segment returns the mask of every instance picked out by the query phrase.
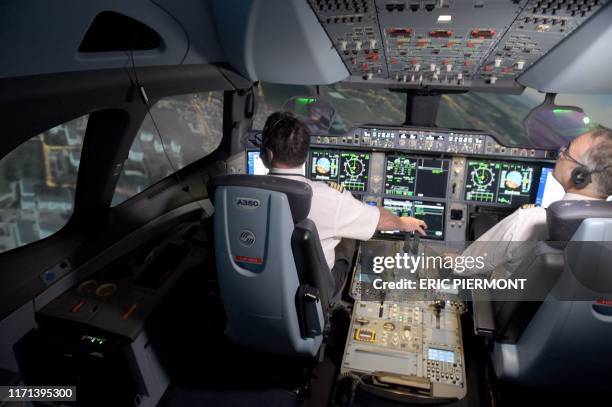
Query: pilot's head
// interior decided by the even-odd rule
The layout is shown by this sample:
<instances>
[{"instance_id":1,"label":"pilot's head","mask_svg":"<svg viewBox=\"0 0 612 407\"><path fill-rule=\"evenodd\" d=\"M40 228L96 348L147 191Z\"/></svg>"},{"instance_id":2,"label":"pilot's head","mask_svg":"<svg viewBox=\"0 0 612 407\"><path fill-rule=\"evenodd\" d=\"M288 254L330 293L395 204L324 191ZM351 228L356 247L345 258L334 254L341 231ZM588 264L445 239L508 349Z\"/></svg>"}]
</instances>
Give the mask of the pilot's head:
<instances>
[{"instance_id":1,"label":"pilot's head","mask_svg":"<svg viewBox=\"0 0 612 407\"><path fill-rule=\"evenodd\" d=\"M599 126L593 130L578 136L560 150L553 174L566 191L599 198L605 198L612 195L612 130Z\"/></svg>"},{"instance_id":2,"label":"pilot's head","mask_svg":"<svg viewBox=\"0 0 612 407\"><path fill-rule=\"evenodd\" d=\"M260 155L264 164L269 168L293 168L300 167L307 159L310 143L310 136L306 126L294 115L289 112L275 112L267 118L262 134L262 141Z\"/></svg>"}]
</instances>

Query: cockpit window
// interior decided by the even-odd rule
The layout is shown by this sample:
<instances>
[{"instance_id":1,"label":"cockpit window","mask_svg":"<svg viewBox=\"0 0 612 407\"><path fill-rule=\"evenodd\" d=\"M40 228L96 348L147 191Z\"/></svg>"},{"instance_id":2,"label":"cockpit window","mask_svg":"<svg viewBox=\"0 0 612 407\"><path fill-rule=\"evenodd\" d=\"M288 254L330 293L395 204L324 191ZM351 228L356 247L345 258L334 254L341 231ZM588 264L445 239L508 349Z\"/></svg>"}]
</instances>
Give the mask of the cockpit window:
<instances>
[{"instance_id":1,"label":"cockpit window","mask_svg":"<svg viewBox=\"0 0 612 407\"><path fill-rule=\"evenodd\" d=\"M598 124L612 129L612 94L596 95L561 94L557 94L555 101L557 105L577 106L583 109L583 110L587 115L591 124Z\"/></svg>"},{"instance_id":2,"label":"cockpit window","mask_svg":"<svg viewBox=\"0 0 612 407\"><path fill-rule=\"evenodd\" d=\"M151 109L151 117L147 115L131 146L128 157L124 164L112 201L113 206L121 203L165 177L214 151L220 144L222 137L223 103L223 91L175 96L159 100Z\"/></svg>"},{"instance_id":3,"label":"cockpit window","mask_svg":"<svg viewBox=\"0 0 612 407\"><path fill-rule=\"evenodd\" d=\"M471 92L459 94L447 94L442 96L435 124L439 127L480 130L490 133L503 144L509 146L520 146L527 147L532 145L527 138L522 121L532 109L544 101L544 95L532 89L527 89L520 95L511 95L495 93Z\"/></svg>"},{"instance_id":4,"label":"cockpit window","mask_svg":"<svg viewBox=\"0 0 612 407\"><path fill-rule=\"evenodd\" d=\"M73 212L74 198L83 142L88 116L84 116L52 128L33 137L16 148L0 160L0 253L38 241L59 231L68 221Z\"/></svg>"},{"instance_id":5,"label":"cockpit window","mask_svg":"<svg viewBox=\"0 0 612 407\"><path fill-rule=\"evenodd\" d=\"M319 86L319 97L332 105L335 109L335 118L329 131L330 135L347 133L355 126L362 124L380 124L399 125L404 122L405 115L406 99L404 94L392 92L387 89L381 88L365 89L339 83L333 85ZM312 86L290 85L283 85L260 82L257 91L257 108L253 123L253 129L262 131L266 118L272 113L282 109L285 102L293 96L316 96L316 88Z\"/></svg>"}]
</instances>

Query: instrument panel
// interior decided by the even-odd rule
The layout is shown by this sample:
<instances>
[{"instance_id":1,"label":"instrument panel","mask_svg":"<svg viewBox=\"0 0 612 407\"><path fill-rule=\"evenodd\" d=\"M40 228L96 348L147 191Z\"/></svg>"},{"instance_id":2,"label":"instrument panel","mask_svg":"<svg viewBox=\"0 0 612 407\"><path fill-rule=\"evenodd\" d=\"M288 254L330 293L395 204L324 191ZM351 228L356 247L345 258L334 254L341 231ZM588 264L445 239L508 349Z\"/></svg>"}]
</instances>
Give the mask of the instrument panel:
<instances>
[{"instance_id":1,"label":"instrument panel","mask_svg":"<svg viewBox=\"0 0 612 407\"><path fill-rule=\"evenodd\" d=\"M342 186L357 198L368 204L385 208L401 216L411 216L424 220L428 225L427 234L424 238L447 243L452 241L461 242L466 240L470 207L517 208L524 204L537 204L544 207L564 194L554 183L551 164L556 157L556 151L508 147L499 144L495 138L485 133L439 129L403 127L362 127L342 136L312 136L310 153L303 174L313 180L334 182ZM247 150L247 173L266 174L265 167L258 161L259 149ZM405 238L402 232L379 232L379 237L392 238Z\"/></svg>"}]
</instances>

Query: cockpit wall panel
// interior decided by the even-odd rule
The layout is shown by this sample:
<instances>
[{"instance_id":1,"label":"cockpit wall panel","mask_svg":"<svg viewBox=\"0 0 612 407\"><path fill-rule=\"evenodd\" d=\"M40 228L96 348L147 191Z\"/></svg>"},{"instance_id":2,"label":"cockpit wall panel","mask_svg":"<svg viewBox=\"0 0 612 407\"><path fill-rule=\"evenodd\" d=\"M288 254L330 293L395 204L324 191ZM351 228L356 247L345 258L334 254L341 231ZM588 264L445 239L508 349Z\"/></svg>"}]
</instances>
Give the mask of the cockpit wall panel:
<instances>
[{"instance_id":1,"label":"cockpit wall panel","mask_svg":"<svg viewBox=\"0 0 612 407\"><path fill-rule=\"evenodd\" d=\"M79 48L94 19L101 13L110 11L131 18L153 30L159 35L161 42L158 48L133 52L135 66L151 66L174 65L187 62L200 64L225 61L206 2L191 0L172 2L165 0L132 0L128 1L102 0L57 3L40 0L24 1L3 1L0 5L0 13L3 17L0 39L2 54L0 65L0 78L8 77L115 68L124 68L130 57L127 51L93 52L79 52Z\"/></svg>"},{"instance_id":2,"label":"cockpit wall panel","mask_svg":"<svg viewBox=\"0 0 612 407\"><path fill-rule=\"evenodd\" d=\"M220 39L229 63L243 75L252 80L259 80L276 83L295 84L328 84L343 80L348 77L349 73L339 56L325 31L319 23L316 16L306 1L300 0L216 0L211 4L217 26Z\"/></svg>"},{"instance_id":3,"label":"cockpit wall panel","mask_svg":"<svg viewBox=\"0 0 612 407\"><path fill-rule=\"evenodd\" d=\"M589 21L589 24L585 24L579 27L574 34L556 47L540 61L518 78L520 84L543 91L557 93L582 94L608 94L612 92L612 80L610 74L610 66L612 66L612 54L609 47L612 42L612 3L610 3Z\"/></svg>"}]
</instances>

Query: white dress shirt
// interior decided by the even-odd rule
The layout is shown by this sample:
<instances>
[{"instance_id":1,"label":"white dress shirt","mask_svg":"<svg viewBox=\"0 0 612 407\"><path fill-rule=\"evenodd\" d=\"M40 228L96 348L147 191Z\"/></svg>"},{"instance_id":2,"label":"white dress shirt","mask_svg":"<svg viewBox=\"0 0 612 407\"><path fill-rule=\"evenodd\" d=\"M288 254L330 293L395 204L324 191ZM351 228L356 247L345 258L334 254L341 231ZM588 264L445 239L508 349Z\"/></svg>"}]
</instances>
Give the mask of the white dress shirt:
<instances>
[{"instance_id":1,"label":"white dress shirt","mask_svg":"<svg viewBox=\"0 0 612 407\"><path fill-rule=\"evenodd\" d=\"M278 176L307 183L311 186L313 193L310 212L308 216L316 225L326 261L331 270L333 266L335 257L335 248L343 237L358 240L369 240L375 233L380 214L378 207L368 205L354 198L349 191L340 192L330 187L326 183L319 181L313 181L303 176L303 167L291 169L283 169L275 168L270 171L269 175Z\"/></svg>"},{"instance_id":2,"label":"white dress shirt","mask_svg":"<svg viewBox=\"0 0 612 407\"><path fill-rule=\"evenodd\" d=\"M492 277L501 278L506 278L518 267L525 256L533 246L529 244L520 244L520 242L527 242L548 240L548 232L546 222L546 209L539 207L532 207L528 208L520 208L505 218L481 236L463 252L461 256L481 256L485 254L484 260L485 268L467 270L463 273L455 273L464 275L477 274L488 274L494 272ZM566 193L561 200L593 200L598 199L573 193Z\"/></svg>"}]
</instances>

